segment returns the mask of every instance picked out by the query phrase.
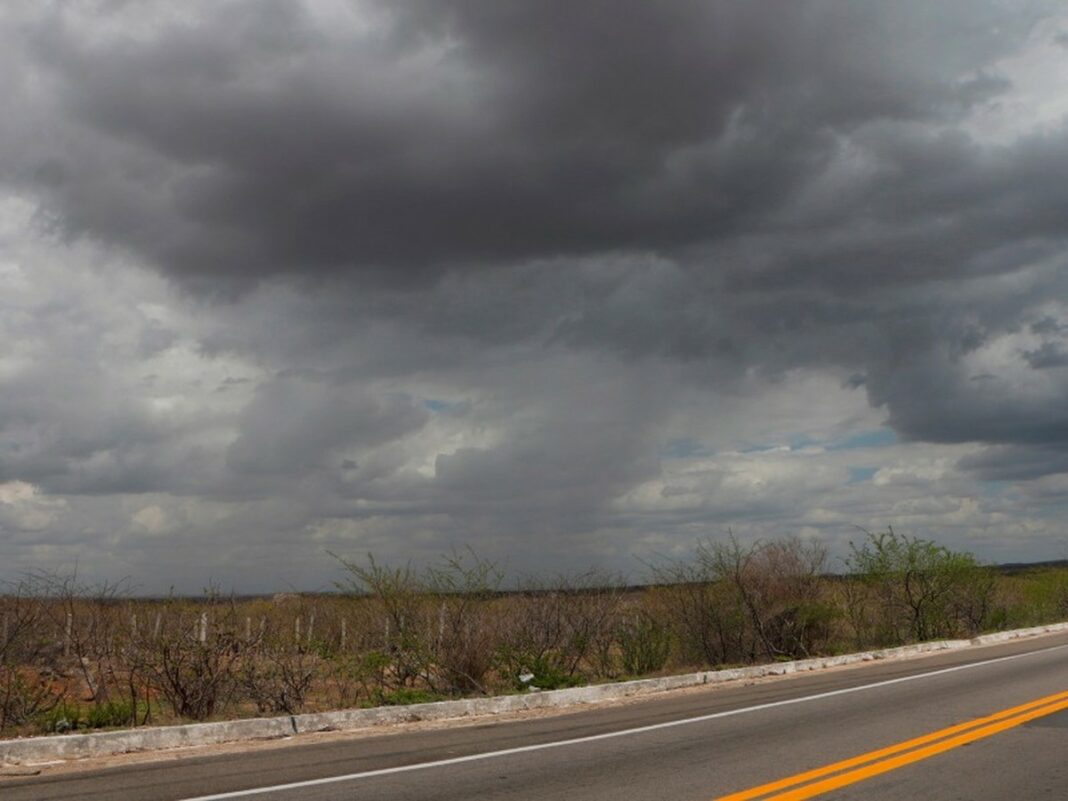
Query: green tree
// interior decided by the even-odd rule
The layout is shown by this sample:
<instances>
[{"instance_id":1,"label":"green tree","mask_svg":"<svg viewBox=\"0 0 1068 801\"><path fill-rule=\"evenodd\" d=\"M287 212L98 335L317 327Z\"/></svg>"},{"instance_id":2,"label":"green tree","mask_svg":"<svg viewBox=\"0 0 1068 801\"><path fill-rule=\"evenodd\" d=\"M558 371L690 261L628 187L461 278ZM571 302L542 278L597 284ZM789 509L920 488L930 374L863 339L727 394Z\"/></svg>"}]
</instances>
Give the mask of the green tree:
<instances>
[{"instance_id":1,"label":"green tree","mask_svg":"<svg viewBox=\"0 0 1068 801\"><path fill-rule=\"evenodd\" d=\"M900 535L889 527L886 532L871 534L859 547L851 542L851 553L846 562L852 573L870 589L880 607L876 612L879 639L885 642L922 641L977 631L984 626L993 585L989 569L979 564L972 554L951 550L932 541Z\"/></svg>"}]
</instances>

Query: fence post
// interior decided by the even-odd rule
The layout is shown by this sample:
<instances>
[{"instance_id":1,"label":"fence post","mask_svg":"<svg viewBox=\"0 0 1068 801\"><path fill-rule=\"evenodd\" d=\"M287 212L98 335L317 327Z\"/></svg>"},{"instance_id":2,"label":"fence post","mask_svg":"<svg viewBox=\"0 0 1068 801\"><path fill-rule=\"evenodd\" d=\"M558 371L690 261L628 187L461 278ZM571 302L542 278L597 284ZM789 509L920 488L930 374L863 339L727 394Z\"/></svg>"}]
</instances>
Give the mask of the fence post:
<instances>
[{"instance_id":1,"label":"fence post","mask_svg":"<svg viewBox=\"0 0 1068 801\"><path fill-rule=\"evenodd\" d=\"M342 618L341 622L340 643L340 651L344 652L346 646L347 630L347 622L345 618Z\"/></svg>"},{"instance_id":2,"label":"fence post","mask_svg":"<svg viewBox=\"0 0 1068 801\"><path fill-rule=\"evenodd\" d=\"M64 656L68 657L70 653L73 625L73 616L71 612L66 612L65 628L64 651Z\"/></svg>"},{"instance_id":3,"label":"fence post","mask_svg":"<svg viewBox=\"0 0 1068 801\"><path fill-rule=\"evenodd\" d=\"M206 643L208 626L208 616L207 612L202 612L199 625L199 642L203 644Z\"/></svg>"}]
</instances>

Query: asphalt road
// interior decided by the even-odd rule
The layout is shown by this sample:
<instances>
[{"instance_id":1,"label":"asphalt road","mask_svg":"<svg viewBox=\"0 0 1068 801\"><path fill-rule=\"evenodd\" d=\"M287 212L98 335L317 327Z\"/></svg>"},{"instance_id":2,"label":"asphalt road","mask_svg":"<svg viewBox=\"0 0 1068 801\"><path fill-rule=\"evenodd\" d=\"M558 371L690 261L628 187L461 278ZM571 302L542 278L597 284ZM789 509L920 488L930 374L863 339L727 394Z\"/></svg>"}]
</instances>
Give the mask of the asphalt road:
<instances>
[{"instance_id":1,"label":"asphalt road","mask_svg":"<svg viewBox=\"0 0 1068 801\"><path fill-rule=\"evenodd\" d=\"M724 686L546 718L480 724L229 754L0 781L2 801L61 799L163 799L174 801L212 796L265 801L332 799L389 801L563 799L570 801L638 799L799 801L809 797L874 801L926 799L1014 800L1068 799L1068 636L1060 635L906 661L881 663L746 686Z\"/></svg>"}]
</instances>

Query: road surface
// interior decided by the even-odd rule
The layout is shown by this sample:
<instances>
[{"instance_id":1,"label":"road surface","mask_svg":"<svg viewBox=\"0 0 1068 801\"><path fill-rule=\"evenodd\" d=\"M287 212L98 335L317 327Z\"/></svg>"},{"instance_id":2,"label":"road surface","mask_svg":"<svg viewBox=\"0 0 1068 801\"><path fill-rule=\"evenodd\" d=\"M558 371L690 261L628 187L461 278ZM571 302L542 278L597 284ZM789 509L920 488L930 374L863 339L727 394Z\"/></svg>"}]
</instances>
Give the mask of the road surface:
<instances>
[{"instance_id":1,"label":"road surface","mask_svg":"<svg viewBox=\"0 0 1068 801\"><path fill-rule=\"evenodd\" d=\"M726 686L679 693L557 716L400 733L211 756L0 780L0 797L5 801L76 799L301 801L324 799L411 801L563 799L570 801L715 801L799 801L806 798L877 801L936 799L979 801L1068 800L1068 635L1058 635L904 661L887 662L742 686Z\"/></svg>"}]
</instances>

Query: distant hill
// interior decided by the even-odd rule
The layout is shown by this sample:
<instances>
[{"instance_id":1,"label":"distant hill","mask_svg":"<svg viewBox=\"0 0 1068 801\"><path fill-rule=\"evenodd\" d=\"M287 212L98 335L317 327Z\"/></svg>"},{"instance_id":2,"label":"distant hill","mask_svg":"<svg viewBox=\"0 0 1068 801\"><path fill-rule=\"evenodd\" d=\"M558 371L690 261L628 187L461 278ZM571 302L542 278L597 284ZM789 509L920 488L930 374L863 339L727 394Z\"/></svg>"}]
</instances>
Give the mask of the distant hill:
<instances>
[{"instance_id":1,"label":"distant hill","mask_svg":"<svg viewBox=\"0 0 1068 801\"><path fill-rule=\"evenodd\" d=\"M1047 569L1061 569L1068 568L1068 559L1060 559L1040 562L1020 563L1008 563L993 566L997 571L1003 574L1009 575Z\"/></svg>"}]
</instances>

